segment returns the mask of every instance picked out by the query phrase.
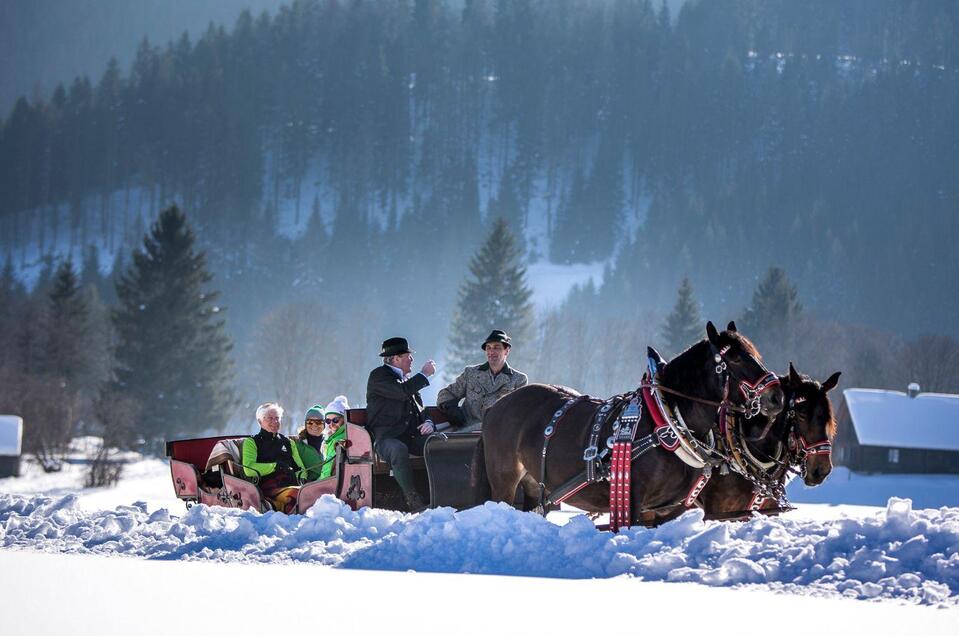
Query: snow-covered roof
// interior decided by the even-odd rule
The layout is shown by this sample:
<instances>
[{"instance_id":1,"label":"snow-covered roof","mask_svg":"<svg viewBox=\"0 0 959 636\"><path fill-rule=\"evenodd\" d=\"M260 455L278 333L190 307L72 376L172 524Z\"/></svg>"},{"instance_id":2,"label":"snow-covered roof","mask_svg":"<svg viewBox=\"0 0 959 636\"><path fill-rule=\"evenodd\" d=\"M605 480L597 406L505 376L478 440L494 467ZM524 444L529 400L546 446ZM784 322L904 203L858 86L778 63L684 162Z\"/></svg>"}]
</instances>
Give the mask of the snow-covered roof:
<instances>
[{"instance_id":1,"label":"snow-covered roof","mask_svg":"<svg viewBox=\"0 0 959 636\"><path fill-rule=\"evenodd\" d=\"M861 445L955 451L959 451L959 395L931 393L921 393L912 399L904 392L872 389L847 389L842 392L857 436Z\"/></svg>"},{"instance_id":2,"label":"snow-covered roof","mask_svg":"<svg viewBox=\"0 0 959 636\"><path fill-rule=\"evenodd\" d=\"M0 415L0 456L19 456L21 452L22 424L22 417L11 415Z\"/></svg>"}]
</instances>

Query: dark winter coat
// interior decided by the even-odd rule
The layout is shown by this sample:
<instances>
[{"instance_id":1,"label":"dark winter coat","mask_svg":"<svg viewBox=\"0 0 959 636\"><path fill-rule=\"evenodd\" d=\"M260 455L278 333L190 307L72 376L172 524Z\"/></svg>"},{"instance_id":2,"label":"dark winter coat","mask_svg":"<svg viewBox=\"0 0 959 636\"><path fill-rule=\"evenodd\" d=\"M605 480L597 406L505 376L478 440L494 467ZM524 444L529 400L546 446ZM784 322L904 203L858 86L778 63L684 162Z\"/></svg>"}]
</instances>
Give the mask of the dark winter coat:
<instances>
[{"instance_id":1,"label":"dark winter coat","mask_svg":"<svg viewBox=\"0 0 959 636\"><path fill-rule=\"evenodd\" d=\"M274 434L262 429L257 434L244 440L242 451L244 473L249 477L258 476L262 478L272 474L278 470L289 473L300 472L302 476L306 476L305 466L301 460L297 446L287 437L279 433Z\"/></svg>"},{"instance_id":2,"label":"dark winter coat","mask_svg":"<svg viewBox=\"0 0 959 636\"><path fill-rule=\"evenodd\" d=\"M418 391L429 385L429 381L423 374L418 373L404 380L389 366L385 364L370 372L367 387L367 425L377 441L389 438L397 438L406 441L419 434L418 427L425 419L424 405Z\"/></svg>"},{"instance_id":3,"label":"dark winter coat","mask_svg":"<svg viewBox=\"0 0 959 636\"><path fill-rule=\"evenodd\" d=\"M311 447L319 453L322 454L323 450L324 438L322 435L318 435L314 436L307 433L302 438L301 436L302 441Z\"/></svg>"}]
</instances>

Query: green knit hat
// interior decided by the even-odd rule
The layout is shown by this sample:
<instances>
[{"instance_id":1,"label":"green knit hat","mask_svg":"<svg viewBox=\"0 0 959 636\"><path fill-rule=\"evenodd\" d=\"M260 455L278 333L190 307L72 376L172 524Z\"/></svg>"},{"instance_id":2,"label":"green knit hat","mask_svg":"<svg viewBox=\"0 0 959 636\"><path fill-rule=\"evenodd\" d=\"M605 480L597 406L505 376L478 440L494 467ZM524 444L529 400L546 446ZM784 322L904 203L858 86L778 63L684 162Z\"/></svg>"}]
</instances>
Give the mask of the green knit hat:
<instances>
[{"instance_id":1,"label":"green knit hat","mask_svg":"<svg viewBox=\"0 0 959 636\"><path fill-rule=\"evenodd\" d=\"M304 421L312 419L317 419L322 420L325 418L325 414L324 410L321 406L317 404L308 409L306 412Z\"/></svg>"}]
</instances>

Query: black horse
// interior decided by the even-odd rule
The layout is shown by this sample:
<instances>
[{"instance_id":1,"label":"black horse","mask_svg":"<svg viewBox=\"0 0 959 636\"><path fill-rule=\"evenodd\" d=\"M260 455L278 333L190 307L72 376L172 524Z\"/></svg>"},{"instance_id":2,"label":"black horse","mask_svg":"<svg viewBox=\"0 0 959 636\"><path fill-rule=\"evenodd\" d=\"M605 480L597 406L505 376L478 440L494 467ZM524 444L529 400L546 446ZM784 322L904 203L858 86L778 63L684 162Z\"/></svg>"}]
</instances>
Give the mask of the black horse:
<instances>
[{"instance_id":1,"label":"black horse","mask_svg":"<svg viewBox=\"0 0 959 636\"><path fill-rule=\"evenodd\" d=\"M798 373L790 362L788 375L780 376L786 407L767 427L761 418L747 420L737 417L731 432L741 440L738 460L749 477L733 472L723 475L714 475L702 492L698 503L705 511L707 519L735 519L748 518L753 510L775 514L781 511L784 501L784 488L789 472L798 469L806 485L813 486L821 484L831 471L831 444L836 432L834 413L827 393L837 385L841 373L837 372L821 383Z\"/></svg>"},{"instance_id":2,"label":"black horse","mask_svg":"<svg viewBox=\"0 0 959 636\"><path fill-rule=\"evenodd\" d=\"M754 345L730 323L720 334L710 321L706 326L706 337L657 370L655 379L677 421L684 423L688 437L685 446L695 448L703 463L688 463L658 444L632 461L629 473L633 485L630 496L631 522L654 526L681 514L690 491L700 479L706 465L719 461L721 454L714 447L717 408L723 403L740 412L774 418L783 408L783 393L775 376L766 370ZM609 402L579 398L557 422L553 416L579 394L563 387L532 384L503 397L485 413L481 438L473 458L472 484L478 502L488 497L495 501L512 502L518 486L522 483L527 499L555 502L554 489L565 488L583 472L591 440L599 438L599 452L606 448L617 416L640 391L618 396L600 429L591 437L600 410ZM579 488L565 502L588 512L607 512L610 508L610 484L599 479ZM655 419L648 405L642 405L636 439L654 433ZM550 427L550 436L546 453L545 434Z\"/></svg>"}]
</instances>

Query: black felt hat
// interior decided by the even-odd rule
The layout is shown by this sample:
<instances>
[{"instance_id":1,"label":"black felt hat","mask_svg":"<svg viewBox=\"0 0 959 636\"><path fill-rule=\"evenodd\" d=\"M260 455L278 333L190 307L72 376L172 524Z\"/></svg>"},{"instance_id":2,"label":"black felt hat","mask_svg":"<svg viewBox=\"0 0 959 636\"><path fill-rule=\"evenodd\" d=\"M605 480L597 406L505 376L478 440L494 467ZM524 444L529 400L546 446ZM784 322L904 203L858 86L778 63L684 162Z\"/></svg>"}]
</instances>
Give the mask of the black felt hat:
<instances>
[{"instance_id":1,"label":"black felt hat","mask_svg":"<svg viewBox=\"0 0 959 636\"><path fill-rule=\"evenodd\" d=\"M379 356L386 357L408 353L415 353L415 351L410 348L406 339L401 337L395 337L385 340L382 344L382 349Z\"/></svg>"},{"instance_id":2,"label":"black felt hat","mask_svg":"<svg viewBox=\"0 0 959 636\"><path fill-rule=\"evenodd\" d=\"M502 330L494 329L483 343L481 348L485 350L487 344L492 343L501 343L506 347L511 347L511 338Z\"/></svg>"}]
</instances>

